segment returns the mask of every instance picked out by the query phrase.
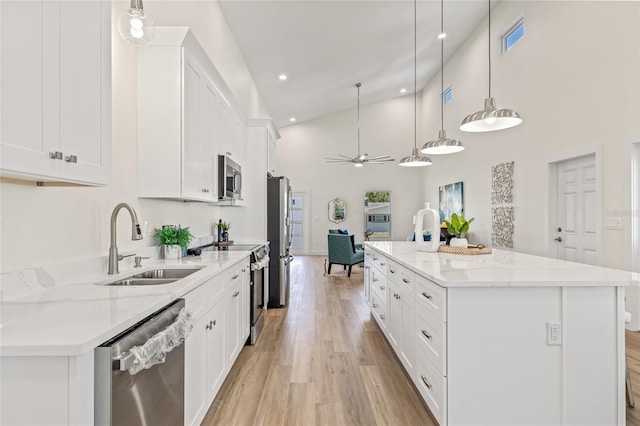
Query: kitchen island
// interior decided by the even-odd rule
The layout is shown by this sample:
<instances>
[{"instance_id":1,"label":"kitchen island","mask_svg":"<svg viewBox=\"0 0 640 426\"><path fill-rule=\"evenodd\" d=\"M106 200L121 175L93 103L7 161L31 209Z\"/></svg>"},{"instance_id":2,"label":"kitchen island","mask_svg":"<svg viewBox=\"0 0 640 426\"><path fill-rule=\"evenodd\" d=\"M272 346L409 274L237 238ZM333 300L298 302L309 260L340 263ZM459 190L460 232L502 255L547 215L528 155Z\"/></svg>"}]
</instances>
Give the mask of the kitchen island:
<instances>
[{"instance_id":1,"label":"kitchen island","mask_svg":"<svg viewBox=\"0 0 640 426\"><path fill-rule=\"evenodd\" d=\"M625 425L625 392L624 287L638 284L639 274L494 249L492 254L471 256L417 251L414 242L367 242L365 248L365 297L372 314L429 408L440 425L505 425L524 424L547 425L577 424L584 425Z\"/></svg>"},{"instance_id":2,"label":"kitchen island","mask_svg":"<svg viewBox=\"0 0 640 426\"><path fill-rule=\"evenodd\" d=\"M95 379L97 367L93 349L178 299L184 299L193 319L193 330L186 340L184 360L184 424L199 424L238 355L249 333L249 251L214 251L177 260L150 259L146 261L144 267L134 269L131 263L122 266L120 275L106 275L106 257L3 274L0 297L0 425L93 425L97 405L96 390L99 385ZM168 284L133 286L105 286L108 282L137 273L161 268L196 269L191 275Z\"/></svg>"}]
</instances>

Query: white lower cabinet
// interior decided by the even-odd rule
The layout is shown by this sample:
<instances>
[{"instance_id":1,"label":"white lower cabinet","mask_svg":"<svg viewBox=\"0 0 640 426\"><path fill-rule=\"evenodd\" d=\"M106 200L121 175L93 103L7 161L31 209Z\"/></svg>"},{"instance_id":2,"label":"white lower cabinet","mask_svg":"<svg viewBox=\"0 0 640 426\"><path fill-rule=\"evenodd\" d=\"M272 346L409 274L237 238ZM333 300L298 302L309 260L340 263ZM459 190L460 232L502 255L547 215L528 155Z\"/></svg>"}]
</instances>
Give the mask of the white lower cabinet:
<instances>
[{"instance_id":1,"label":"white lower cabinet","mask_svg":"<svg viewBox=\"0 0 640 426\"><path fill-rule=\"evenodd\" d=\"M248 336L249 328L249 310L247 297L250 283L248 278L249 264L247 259L206 282L186 295L186 307L194 314L194 327L186 342L185 351L185 425L199 425L202 421L242 348Z\"/></svg>"}]
</instances>

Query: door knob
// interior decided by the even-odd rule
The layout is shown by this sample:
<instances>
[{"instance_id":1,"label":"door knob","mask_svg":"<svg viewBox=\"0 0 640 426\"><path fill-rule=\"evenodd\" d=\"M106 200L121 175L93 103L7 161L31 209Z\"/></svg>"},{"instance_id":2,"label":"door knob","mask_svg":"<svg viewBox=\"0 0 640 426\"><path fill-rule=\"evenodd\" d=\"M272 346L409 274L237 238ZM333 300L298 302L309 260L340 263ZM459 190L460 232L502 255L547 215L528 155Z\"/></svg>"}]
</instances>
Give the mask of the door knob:
<instances>
[{"instance_id":1,"label":"door knob","mask_svg":"<svg viewBox=\"0 0 640 426\"><path fill-rule=\"evenodd\" d=\"M560 237L555 238L555 241L560 242L562 242L562 237L558 236Z\"/></svg>"}]
</instances>

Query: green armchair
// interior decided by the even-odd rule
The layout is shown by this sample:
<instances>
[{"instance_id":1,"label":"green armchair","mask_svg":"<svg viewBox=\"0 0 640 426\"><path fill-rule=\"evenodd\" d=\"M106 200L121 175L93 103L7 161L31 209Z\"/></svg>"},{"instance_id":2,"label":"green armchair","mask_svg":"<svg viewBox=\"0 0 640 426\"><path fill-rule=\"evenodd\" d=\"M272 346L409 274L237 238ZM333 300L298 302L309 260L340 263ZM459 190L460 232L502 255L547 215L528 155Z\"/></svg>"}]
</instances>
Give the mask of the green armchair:
<instances>
[{"instance_id":1,"label":"green armchair","mask_svg":"<svg viewBox=\"0 0 640 426\"><path fill-rule=\"evenodd\" d=\"M334 264L344 265L345 270L348 265L348 277L350 277L353 265L364 262L364 250L357 250L354 244L353 235L349 235L334 233L330 231L328 235L328 274L331 274L331 266Z\"/></svg>"}]
</instances>

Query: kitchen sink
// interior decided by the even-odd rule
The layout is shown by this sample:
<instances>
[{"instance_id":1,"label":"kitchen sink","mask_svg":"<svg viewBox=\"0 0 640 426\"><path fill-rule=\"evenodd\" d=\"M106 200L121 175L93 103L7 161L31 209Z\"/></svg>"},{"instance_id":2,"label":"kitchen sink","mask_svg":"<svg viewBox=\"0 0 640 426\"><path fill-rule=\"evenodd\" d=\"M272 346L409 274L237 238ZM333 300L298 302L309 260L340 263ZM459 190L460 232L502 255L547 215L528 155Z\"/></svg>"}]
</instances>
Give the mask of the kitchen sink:
<instances>
[{"instance_id":1,"label":"kitchen sink","mask_svg":"<svg viewBox=\"0 0 640 426\"><path fill-rule=\"evenodd\" d=\"M202 268L168 268L166 269L155 269L143 272L105 284L107 286L134 286L157 285L172 283L188 276L200 270Z\"/></svg>"},{"instance_id":2,"label":"kitchen sink","mask_svg":"<svg viewBox=\"0 0 640 426\"><path fill-rule=\"evenodd\" d=\"M131 277L110 283L105 286L129 286L152 285L167 284L179 280L175 278L165 279L143 278L135 278Z\"/></svg>"},{"instance_id":3,"label":"kitchen sink","mask_svg":"<svg viewBox=\"0 0 640 426\"><path fill-rule=\"evenodd\" d=\"M195 268L189 269L181 268L183 269L156 269L148 271L143 272L132 276L131 278L154 279L173 279L175 280L183 278L192 274L200 270L199 268Z\"/></svg>"}]
</instances>

